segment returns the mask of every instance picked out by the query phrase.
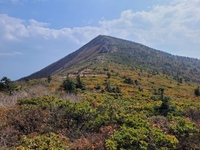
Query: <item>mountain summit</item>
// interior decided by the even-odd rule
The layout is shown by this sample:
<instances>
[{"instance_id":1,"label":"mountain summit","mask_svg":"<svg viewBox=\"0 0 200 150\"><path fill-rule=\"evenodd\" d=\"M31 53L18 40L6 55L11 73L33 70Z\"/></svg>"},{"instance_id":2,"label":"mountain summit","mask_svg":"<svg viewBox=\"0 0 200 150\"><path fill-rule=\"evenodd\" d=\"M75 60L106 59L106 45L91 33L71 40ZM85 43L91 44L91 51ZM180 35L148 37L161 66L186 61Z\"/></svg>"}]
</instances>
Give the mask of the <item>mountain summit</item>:
<instances>
[{"instance_id":1,"label":"mountain summit","mask_svg":"<svg viewBox=\"0 0 200 150\"><path fill-rule=\"evenodd\" d=\"M191 58L171 55L171 54L156 50L141 44L121 39L109 36L99 35L88 43L83 46L76 51L70 54L39 71L21 79L27 79L41 78L46 77L50 75L63 75L63 76L67 74L69 69L76 66L80 70L88 67L97 63L108 63L110 62L122 65L130 66L132 68L136 67L137 68L144 69L152 73L161 73L169 75L175 78L187 81L191 80L191 81L200 83L200 60Z\"/></svg>"}]
</instances>

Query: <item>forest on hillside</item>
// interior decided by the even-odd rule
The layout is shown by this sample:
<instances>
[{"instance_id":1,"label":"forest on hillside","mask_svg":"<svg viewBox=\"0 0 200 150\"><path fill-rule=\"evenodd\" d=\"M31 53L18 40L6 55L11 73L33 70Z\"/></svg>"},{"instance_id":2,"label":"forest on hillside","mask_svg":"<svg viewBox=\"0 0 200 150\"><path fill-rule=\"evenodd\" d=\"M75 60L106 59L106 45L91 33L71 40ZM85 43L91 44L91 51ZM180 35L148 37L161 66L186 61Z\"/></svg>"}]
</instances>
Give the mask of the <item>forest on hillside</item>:
<instances>
[{"instance_id":1,"label":"forest on hillside","mask_svg":"<svg viewBox=\"0 0 200 150\"><path fill-rule=\"evenodd\" d=\"M151 72L135 67L122 65L110 61L109 63L95 64L88 67L78 74L69 74L65 76L47 76L46 78L29 80L12 82L7 77L1 79L0 86L0 145L1 149L13 149L17 150L30 149L47 150L45 149L76 150L89 150L93 149L104 150L104 149L111 150L119 149L124 150L158 150L162 149L187 150L200 150L200 93L198 84L187 80L178 80L173 77L162 72Z\"/></svg>"}]
</instances>

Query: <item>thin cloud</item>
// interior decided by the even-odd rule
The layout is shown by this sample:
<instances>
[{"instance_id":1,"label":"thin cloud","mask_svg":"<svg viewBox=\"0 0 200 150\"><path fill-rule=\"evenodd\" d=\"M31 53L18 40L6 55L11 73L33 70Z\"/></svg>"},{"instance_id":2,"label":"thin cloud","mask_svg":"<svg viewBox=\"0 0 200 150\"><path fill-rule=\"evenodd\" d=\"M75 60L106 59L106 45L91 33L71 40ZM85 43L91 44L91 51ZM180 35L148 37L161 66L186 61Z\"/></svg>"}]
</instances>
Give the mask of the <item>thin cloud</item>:
<instances>
[{"instance_id":1,"label":"thin cloud","mask_svg":"<svg viewBox=\"0 0 200 150\"><path fill-rule=\"evenodd\" d=\"M18 0L10 0L14 3L18 3L20 1Z\"/></svg>"},{"instance_id":2,"label":"thin cloud","mask_svg":"<svg viewBox=\"0 0 200 150\"><path fill-rule=\"evenodd\" d=\"M22 55L22 53L21 52L17 52L5 53L1 53L0 51L0 56L9 56Z\"/></svg>"},{"instance_id":3,"label":"thin cloud","mask_svg":"<svg viewBox=\"0 0 200 150\"><path fill-rule=\"evenodd\" d=\"M22 4L28 0L10 0L12 3L17 4ZM49 0L33 0L33 2L42 2L47 1ZM1 2L1 1L0 0L0 2Z\"/></svg>"},{"instance_id":4,"label":"thin cloud","mask_svg":"<svg viewBox=\"0 0 200 150\"><path fill-rule=\"evenodd\" d=\"M17 4L22 4L28 0L9 0L12 2L10 3Z\"/></svg>"},{"instance_id":5,"label":"thin cloud","mask_svg":"<svg viewBox=\"0 0 200 150\"><path fill-rule=\"evenodd\" d=\"M30 26L43 27L45 27L51 25L49 23L39 22L33 19L31 19L29 20Z\"/></svg>"}]
</instances>

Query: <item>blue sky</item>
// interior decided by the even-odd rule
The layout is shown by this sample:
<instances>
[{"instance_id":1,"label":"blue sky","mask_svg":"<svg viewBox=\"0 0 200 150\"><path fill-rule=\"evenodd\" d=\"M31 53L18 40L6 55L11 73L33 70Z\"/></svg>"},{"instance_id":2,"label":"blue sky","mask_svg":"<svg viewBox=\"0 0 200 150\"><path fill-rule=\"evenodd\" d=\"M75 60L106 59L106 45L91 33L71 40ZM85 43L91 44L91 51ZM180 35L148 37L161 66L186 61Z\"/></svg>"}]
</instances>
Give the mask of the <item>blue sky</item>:
<instances>
[{"instance_id":1,"label":"blue sky","mask_svg":"<svg viewBox=\"0 0 200 150\"><path fill-rule=\"evenodd\" d=\"M100 34L113 36L133 41L144 44L153 48L177 55L191 57L200 59L200 0L152 0L150 1L144 0L60 0L0 0L0 78L5 76L13 80L29 75L56 61L72 52L76 50Z\"/></svg>"}]
</instances>

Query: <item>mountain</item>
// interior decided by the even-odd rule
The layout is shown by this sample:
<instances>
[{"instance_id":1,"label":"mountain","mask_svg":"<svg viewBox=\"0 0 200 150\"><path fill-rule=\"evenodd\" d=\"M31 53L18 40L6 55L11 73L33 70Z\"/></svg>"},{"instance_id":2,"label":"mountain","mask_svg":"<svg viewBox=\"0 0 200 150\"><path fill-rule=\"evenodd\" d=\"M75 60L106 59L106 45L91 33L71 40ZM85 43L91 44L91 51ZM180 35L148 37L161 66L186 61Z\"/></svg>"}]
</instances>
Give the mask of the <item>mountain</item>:
<instances>
[{"instance_id":1,"label":"mountain","mask_svg":"<svg viewBox=\"0 0 200 150\"><path fill-rule=\"evenodd\" d=\"M163 149L188 150L200 150L200 103L199 74L199 60L185 57L175 56L137 43L108 36L99 36L94 39L73 53L39 71L25 78L35 79L24 82L0 82L3 88L0 89L0 120L3 124L0 129L0 149L80 149L78 150L93 149L101 150L108 149L135 149L139 150L144 149L150 150ZM50 74L53 78L45 78Z\"/></svg>"},{"instance_id":2,"label":"mountain","mask_svg":"<svg viewBox=\"0 0 200 150\"><path fill-rule=\"evenodd\" d=\"M132 67L132 69L137 68L147 71L154 74L161 73L171 76L175 79L178 80L192 81L195 82L200 83L200 60L191 58L172 55L168 53L157 50L141 44L109 36L99 35L88 43L86 44L76 51L70 54L39 71L21 79L21 80L26 79L43 78L49 75L60 75L64 76L73 71L77 73L89 67L89 66L93 66L98 63L106 64L107 63L111 63L119 64Z\"/></svg>"}]
</instances>

